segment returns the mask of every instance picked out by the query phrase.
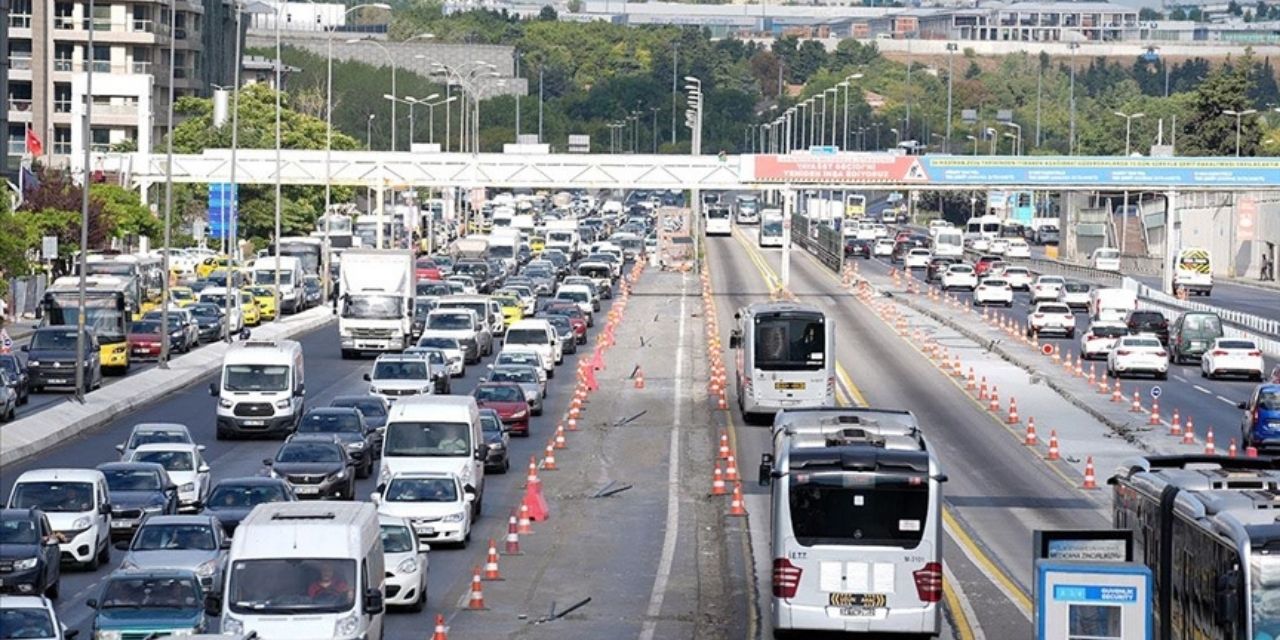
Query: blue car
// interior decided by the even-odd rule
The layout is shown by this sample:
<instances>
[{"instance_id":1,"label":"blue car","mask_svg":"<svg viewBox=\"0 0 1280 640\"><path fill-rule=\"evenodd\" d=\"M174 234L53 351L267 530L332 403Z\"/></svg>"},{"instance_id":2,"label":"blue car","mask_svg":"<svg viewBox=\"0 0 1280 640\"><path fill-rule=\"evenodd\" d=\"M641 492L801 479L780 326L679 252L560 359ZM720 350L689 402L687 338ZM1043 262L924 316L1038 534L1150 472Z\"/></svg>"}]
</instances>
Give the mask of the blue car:
<instances>
[{"instance_id":1,"label":"blue car","mask_svg":"<svg viewBox=\"0 0 1280 640\"><path fill-rule=\"evenodd\" d=\"M1271 448L1280 447L1280 383L1265 383L1257 386L1247 400L1237 406L1244 411L1242 418L1242 439L1246 447Z\"/></svg>"},{"instance_id":2,"label":"blue car","mask_svg":"<svg viewBox=\"0 0 1280 640\"><path fill-rule=\"evenodd\" d=\"M92 623L92 638L141 637L200 634L209 630L206 609L213 610L219 603L215 595L206 596L195 573L189 570L167 569L150 569L146 570L116 570L105 580L96 598L87 599L86 604L97 611Z\"/></svg>"}]
</instances>

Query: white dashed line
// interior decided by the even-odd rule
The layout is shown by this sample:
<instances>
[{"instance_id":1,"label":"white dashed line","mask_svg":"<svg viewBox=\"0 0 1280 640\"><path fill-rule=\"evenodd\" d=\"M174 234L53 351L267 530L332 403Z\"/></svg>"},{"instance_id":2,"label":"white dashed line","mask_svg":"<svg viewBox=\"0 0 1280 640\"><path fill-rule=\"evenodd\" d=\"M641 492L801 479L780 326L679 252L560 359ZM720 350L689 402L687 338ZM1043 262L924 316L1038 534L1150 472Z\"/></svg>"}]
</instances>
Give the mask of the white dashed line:
<instances>
[{"instance_id":1,"label":"white dashed line","mask_svg":"<svg viewBox=\"0 0 1280 640\"><path fill-rule=\"evenodd\" d=\"M1193 385L1193 388L1205 394L1213 395L1211 391L1199 385Z\"/></svg>"},{"instance_id":2,"label":"white dashed line","mask_svg":"<svg viewBox=\"0 0 1280 640\"><path fill-rule=\"evenodd\" d=\"M1233 407L1237 407L1237 402L1220 395L1217 395L1216 398Z\"/></svg>"}]
</instances>

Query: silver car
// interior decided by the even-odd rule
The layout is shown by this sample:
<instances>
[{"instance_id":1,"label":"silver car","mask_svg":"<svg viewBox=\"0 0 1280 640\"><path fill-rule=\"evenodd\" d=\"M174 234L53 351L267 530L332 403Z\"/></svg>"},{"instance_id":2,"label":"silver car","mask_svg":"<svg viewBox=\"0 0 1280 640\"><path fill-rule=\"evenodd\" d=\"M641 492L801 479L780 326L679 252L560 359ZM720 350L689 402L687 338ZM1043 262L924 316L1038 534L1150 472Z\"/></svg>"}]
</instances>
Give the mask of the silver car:
<instances>
[{"instance_id":1,"label":"silver car","mask_svg":"<svg viewBox=\"0 0 1280 640\"><path fill-rule=\"evenodd\" d=\"M518 384L524 392L526 400L529 404L531 413L536 416L542 414L544 401L543 400L546 396L546 384L541 378L538 371L533 366L525 365L503 365L489 368L491 369L486 381L495 382L509 382Z\"/></svg>"},{"instance_id":2,"label":"silver car","mask_svg":"<svg viewBox=\"0 0 1280 640\"><path fill-rule=\"evenodd\" d=\"M131 541L121 541L116 547L127 552L120 569L180 569L193 571L198 577L203 588L212 593L220 592L231 540L225 536L223 527L217 517L209 514L193 515L157 515L145 519Z\"/></svg>"},{"instance_id":3,"label":"silver car","mask_svg":"<svg viewBox=\"0 0 1280 640\"><path fill-rule=\"evenodd\" d=\"M128 460L135 449L146 444L193 444L194 441L187 426L179 423L139 423L132 428L129 438L123 443L119 444L114 448L121 454L121 460Z\"/></svg>"}]
</instances>

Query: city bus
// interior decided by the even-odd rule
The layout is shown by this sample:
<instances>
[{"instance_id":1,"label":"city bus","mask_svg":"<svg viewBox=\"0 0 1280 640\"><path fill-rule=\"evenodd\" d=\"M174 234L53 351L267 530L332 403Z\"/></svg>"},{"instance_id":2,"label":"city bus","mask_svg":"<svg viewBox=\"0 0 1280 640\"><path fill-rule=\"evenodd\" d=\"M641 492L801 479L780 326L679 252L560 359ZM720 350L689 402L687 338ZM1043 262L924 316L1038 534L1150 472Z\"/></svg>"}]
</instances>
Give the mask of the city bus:
<instances>
[{"instance_id":1,"label":"city bus","mask_svg":"<svg viewBox=\"0 0 1280 640\"><path fill-rule=\"evenodd\" d=\"M779 410L797 408L831 406L835 403L834 323L819 309L812 306L788 302L752 303L735 313L736 328L731 332L730 347L734 351L739 409L749 423L759 416L771 416Z\"/></svg>"},{"instance_id":2,"label":"city bus","mask_svg":"<svg viewBox=\"0 0 1280 640\"><path fill-rule=\"evenodd\" d=\"M1152 617L1157 626L1153 638L1251 640L1280 637L1280 529L1276 524L1275 504L1280 500L1280 471L1274 458L1236 458L1190 455L1137 458L1124 461L1111 482L1113 489L1113 527L1132 532L1133 561L1143 563L1152 571L1154 587Z\"/></svg>"},{"instance_id":3,"label":"city bus","mask_svg":"<svg viewBox=\"0 0 1280 640\"><path fill-rule=\"evenodd\" d=\"M317 238L323 238L328 235L330 247L338 250L360 246L355 241L352 217L341 213L333 212L317 219L316 230L311 232L311 236ZM329 227L326 233L326 223Z\"/></svg>"},{"instance_id":4,"label":"city bus","mask_svg":"<svg viewBox=\"0 0 1280 640\"><path fill-rule=\"evenodd\" d=\"M774 632L832 631L933 636L941 631L943 569L941 520L944 476L913 414L900 410L825 407L814 409L786 409L777 414L772 426L772 451L762 455L759 482L770 489L772 588L769 613Z\"/></svg>"},{"instance_id":5,"label":"city bus","mask_svg":"<svg viewBox=\"0 0 1280 640\"><path fill-rule=\"evenodd\" d=\"M783 213L780 209L771 208L761 211L758 243L759 247L783 247L784 223Z\"/></svg>"},{"instance_id":6,"label":"city bus","mask_svg":"<svg viewBox=\"0 0 1280 640\"><path fill-rule=\"evenodd\" d=\"M103 254L91 253L86 258L86 275L114 276L126 280L130 289L129 298L137 304L130 309L137 316L156 307L159 303L163 294L164 276L161 259L156 256L140 256L128 254Z\"/></svg>"},{"instance_id":7,"label":"city bus","mask_svg":"<svg viewBox=\"0 0 1280 640\"><path fill-rule=\"evenodd\" d=\"M731 235L732 231L731 213L728 207L718 204L714 204L706 206L706 214L705 233L707 236L716 235Z\"/></svg>"},{"instance_id":8,"label":"city bus","mask_svg":"<svg viewBox=\"0 0 1280 640\"><path fill-rule=\"evenodd\" d=\"M324 242L322 237L296 236L282 238L280 244L280 256L285 257L298 257L303 274L320 275L323 260ZM260 257L274 256L274 247L270 246Z\"/></svg>"},{"instance_id":9,"label":"city bus","mask_svg":"<svg viewBox=\"0 0 1280 640\"><path fill-rule=\"evenodd\" d=\"M736 213L736 222L739 224L755 224L759 222L760 218L760 202L756 195L741 195L736 197L735 201Z\"/></svg>"},{"instance_id":10,"label":"city bus","mask_svg":"<svg viewBox=\"0 0 1280 640\"><path fill-rule=\"evenodd\" d=\"M866 209L866 196L861 194L850 194L846 196L845 219L855 219L865 217Z\"/></svg>"},{"instance_id":11,"label":"city bus","mask_svg":"<svg viewBox=\"0 0 1280 640\"><path fill-rule=\"evenodd\" d=\"M120 375L127 373L130 363L127 332L138 307L134 295L135 287L131 278L106 275L93 275L85 277L85 325L95 331L99 339L102 371ZM46 290L41 303L42 326L63 325L77 325L79 321L79 276L65 276L55 280Z\"/></svg>"}]
</instances>

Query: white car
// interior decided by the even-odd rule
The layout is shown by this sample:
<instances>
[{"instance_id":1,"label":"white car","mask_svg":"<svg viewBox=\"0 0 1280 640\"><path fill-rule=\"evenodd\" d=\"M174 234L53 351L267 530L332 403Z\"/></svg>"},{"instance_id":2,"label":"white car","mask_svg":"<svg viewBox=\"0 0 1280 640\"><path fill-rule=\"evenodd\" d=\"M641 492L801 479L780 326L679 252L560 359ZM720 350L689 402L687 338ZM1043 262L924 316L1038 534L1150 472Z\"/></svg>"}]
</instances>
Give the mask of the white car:
<instances>
[{"instance_id":1,"label":"white car","mask_svg":"<svg viewBox=\"0 0 1280 640\"><path fill-rule=\"evenodd\" d=\"M905 267L909 269L923 269L927 268L931 257L931 253L928 249L920 248L916 248L908 251L904 259Z\"/></svg>"},{"instance_id":2,"label":"white car","mask_svg":"<svg viewBox=\"0 0 1280 640\"><path fill-rule=\"evenodd\" d=\"M996 238L991 240L987 252L993 255L1005 256L1009 245L1009 240L1002 238Z\"/></svg>"},{"instance_id":3,"label":"white car","mask_svg":"<svg viewBox=\"0 0 1280 640\"><path fill-rule=\"evenodd\" d=\"M456 543L465 547L470 538L475 487L465 486L456 473L420 471L393 473L371 496L371 500L376 504L380 515L400 517L408 520L419 541L423 543L441 542Z\"/></svg>"},{"instance_id":4,"label":"white car","mask_svg":"<svg viewBox=\"0 0 1280 640\"><path fill-rule=\"evenodd\" d=\"M205 446L186 443L154 443L142 445L133 450L127 462L149 462L158 464L164 467L170 478L178 487L179 509L197 510L207 497L211 485L209 465L204 461L202 454Z\"/></svg>"},{"instance_id":5,"label":"white car","mask_svg":"<svg viewBox=\"0 0 1280 640\"><path fill-rule=\"evenodd\" d=\"M106 478L101 471L94 469L78 469L58 468L30 470L22 473L13 484L7 505L11 509L39 509L45 513L57 536L62 562L72 562L93 570L111 560L111 507Z\"/></svg>"},{"instance_id":6,"label":"white car","mask_svg":"<svg viewBox=\"0 0 1280 640\"><path fill-rule=\"evenodd\" d=\"M980 281L973 293L973 306L1000 304L1006 307L1011 307L1013 303L1013 290L1007 281L999 278L989 277Z\"/></svg>"},{"instance_id":7,"label":"white car","mask_svg":"<svg viewBox=\"0 0 1280 640\"><path fill-rule=\"evenodd\" d=\"M1054 301L1058 299L1063 286L1066 280L1060 276L1042 275L1037 278L1030 288L1032 302L1049 301Z\"/></svg>"},{"instance_id":8,"label":"white car","mask_svg":"<svg viewBox=\"0 0 1280 640\"><path fill-rule=\"evenodd\" d=\"M975 270L971 265L965 264L954 264L949 266L942 276L941 281L942 288L946 291L958 289L963 289L969 291L974 291L977 287L979 283Z\"/></svg>"},{"instance_id":9,"label":"white car","mask_svg":"<svg viewBox=\"0 0 1280 640\"><path fill-rule=\"evenodd\" d=\"M1123 322L1111 321L1094 321L1079 340L1081 357L1087 360L1100 359L1105 359L1119 339L1128 334L1127 326Z\"/></svg>"},{"instance_id":10,"label":"white car","mask_svg":"<svg viewBox=\"0 0 1280 640\"><path fill-rule=\"evenodd\" d=\"M3 638L19 638L37 640L68 640L76 636L78 632L68 630L59 620L54 604L47 597L35 595L0 595L0 631Z\"/></svg>"},{"instance_id":11,"label":"white car","mask_svg":"<svg viewBox=\"0 0 1280 640\"><path fill-rule=\"evenodd\" d=\"M1074 310L1087 310L1090 304L1090 298L1091 284L1080 282L1065 282L1060 288L1057 300L1062 303L1067 305Z\"/></svg>"},{"instance_id":12,"label":"white car","mask_svg":"<svg viewBox=\"0 0 1280 640\"><path fill-rule=\"evenodd\" d=\"M1010 265L1005 267L1000 273L1000 277L1006 280L1015 290L1029 290L1034 279L1033 275L1026 267L1014 266Z\"/></svg>"},{"instance_id":13,"label":"white car","mask_svg":"<svg viewBox=\"0 0 1280 640\"><path fill-rule=\"evenodd\" d=\"M1029 259L1031 255L1029 244L1023 238L1013 238L1008 241L1004 255L1009 258L1024 258Z\"/></svg>"},{"instance_id":14,"label":"white car","mask_svg":"<svg viewBox=\"0 0 1280 640\"><path fill-rule=\"evenodd\" d=\"M1217 338L1209 349L1205 351L1201 359L1201 373L1203 377L1213 378L1229 375L1243 375L1260 382L1263 378L1265 365L1261 350L1255 341L1250 339L1232 338Z\"/></svg>"},{"instance_id":15,"label":"white car","mask_svg":"<svg viewBox=\"0 0 1280 640\"><path fill-rule=\"evenodd\" d=\"M364 374L363 379L370 383L369 394L383 397L390 403L408 397L433 394L439 381L432 374L430 363L422 354L383 354L375 360L372 372Z\"/></svg>"},{"instance_id":16,"label":"white car","mask_svg":"<svg viewBox=\"0 0 1280 640\"><path fill-rule=\"evenodd\" d=\"M977 236L970 239L967 243L969 248L974 251L982 253L988 253L991 245L990 239L984 236Z\"/></svg>"},{"instance_id":17,"label":"white car","mask_svg":"<svg viewBox=\"0 0 1280 640\"><path fill-rule=\"evenodd\" d=\"M504 366L532 366L540 373L540 383L545 388L549 376L546 362L538 351L530 349L514 349L507 347L496 356L492 367L497 368Z\"/></svg>"},{"instance_id":18,"label":"white car","mask_svg":"<svg viewBox=\"0 0 1280 640\"><path fill-rule=\"evenodd\" d=\"M584 314L590 316L593 312L599 308L599 302L593 297L591 289L585 285L562 284L558 288L554 297L554 300L572 302L577 304Z\"/></svg>"},{"instance_id":19,"label":"white car","mask_svg":"<svg viewBox=\"0 0 1280 640\"><path fill-rule=\"evenodd\" d=\"M456 284L461 288L461 294L466 295L478 295L478 287L474 280L469 276L461 274L449 276L444 282Z\"/></svg>"},{"instance_id":20,"label":"white car","mask_svg":"<svg viewBox=\"0 0 1280 640\"><path fill-rule=\"evenodd\" d=\"M879 223L875 223L873 226L873 233L875 238L886 238L888 235L888 229L886 225Z\"/></svg>"},{"instance_id":21,"label":"white car","mask_svg":"<svg viewBox=\"0 0 1280 640\"><path fill-rule=\"evenodd\" d=\"M421 543L413 531L411 523L404 518L380 515L379 519L386 571L385 588L387 606L403 606L414 612L422 611L427 600L428 593L429 545Z\"/></svg>"},{"instance_id":22,"label":"white car","mask_svg":"<svg viewBox=\"0 0 1280 640\"><path fill-rule=\"evenodd\" d=\"M878 239L873 247L873 256L878 257L891 257L893 253L894 243L892 239L882 237Z\"/></svg>"},{"instance_id":23,"label":"white car","mask_svg":"<svg viewBox=\"0 0 1280 640\"><path fill-rule=\"evenodd\" d=\"M1139 334L1120 337L1108 355L1107 364L1108 373L1113 377L1122 377L1126 374L1143 373L1150 374L1162 380L1166 379L1169 365L1167 352L1157 336L1149 334Z\"/></svg>"},{"instance_id":24,"label":"white car","mask_svg":"<svg viewBox=\"0 0 1280 640\"><path fill-rule=\"evenodd\" d=\"M1075 318L1070 308L1063 304L1055 302L1038 303L1028 316L1027 325L1027 337L1049 334L1062 334L1068 339L1073 339L1075 334Z\"/></svg>"},{"instance_id":25,"label":"white car","mask_svg":"<svg viewBox=\"0 0 1280 640\"><path fill-rule=\"evenodd\" d=\"M448 371L452 377L459 377L465 375L466 370L465 359L465 353L456 337L429 334L421 337L417 343L418 347L439 349L445 353Z\"/></svg>"}]
</instances>

